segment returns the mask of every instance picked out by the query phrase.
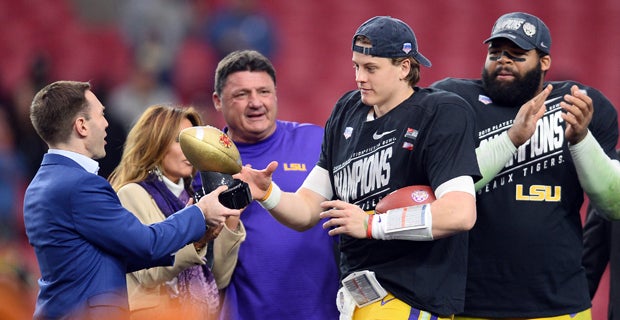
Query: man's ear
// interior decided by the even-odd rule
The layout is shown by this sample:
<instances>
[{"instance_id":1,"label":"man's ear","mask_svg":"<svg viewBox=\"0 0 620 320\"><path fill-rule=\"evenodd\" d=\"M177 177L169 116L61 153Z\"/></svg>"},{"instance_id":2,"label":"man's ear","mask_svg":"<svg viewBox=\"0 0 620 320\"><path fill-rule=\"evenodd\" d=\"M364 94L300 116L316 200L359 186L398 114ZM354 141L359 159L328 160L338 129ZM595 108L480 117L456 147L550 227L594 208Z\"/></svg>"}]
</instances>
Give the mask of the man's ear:
<instances>
[{"instance_id":1,"label":"man's ear","mask_svg":"<svg viewBox=\"0 0 620 320\"><path fill-rule=\"evenodd\" d=\"M542 71L547 71L550 69L551 63L551 57L550 55L546 55L540 58L541 67Z\"/></svg>"},{"instance_id":2,"label":"man's ear","mask_svg":"<svg viewBox=\"0 0 620 320\"><path fill-rule=\"evenodd\" d=\"M401 63L401 72L402 74L401 79L405 79L410 72L411 68L411 61L408 59L403 59Z\"/></svg>"},{"instance_id":3,"label":"man's ear","mask_svg":"<svg viewBox=\"0 0 620 320\"><path fill-rule=\"evenodd\" d=\"M88 135L88 128L86 119L82 116L79 116L75 119L74 124L74 128L76 132L79 136L83 137Z\"/></svg>"},{"instance_id":4,"label":"man's ear","mask_svg":"<svg viewBox=\"0 0 620 320\"><path fill-rule=\"evenodd\" d=\"M214 107L216 110L221 112L221 103L222 105L221 99L216 92L213 92L212 99Z\"/></svg>"}]
</instances>

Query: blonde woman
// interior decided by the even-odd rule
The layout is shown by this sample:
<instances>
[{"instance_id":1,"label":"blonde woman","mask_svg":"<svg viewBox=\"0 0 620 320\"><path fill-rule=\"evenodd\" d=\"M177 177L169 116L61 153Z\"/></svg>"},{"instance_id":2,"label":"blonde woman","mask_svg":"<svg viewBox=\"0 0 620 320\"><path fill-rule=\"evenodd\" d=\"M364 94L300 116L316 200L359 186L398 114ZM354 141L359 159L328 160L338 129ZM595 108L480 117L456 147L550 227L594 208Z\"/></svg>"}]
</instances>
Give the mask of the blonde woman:
<instances>
[{"instance_id":1,"label":"blonde woman","mask_svg":"<svg viewBox=\"0 0 620 320\"><path fill-rule=\"evenodd\" d=\"M180 131L188 127L204 125L198 111L191 107L185 108L155 105L146 109L128 134L120 163L109 178L123 205L137 216L143 223L148 224L164 220L168 216L186 205L193 196L191 181L196 172L181 150L178 138ZM173 266L152 268L127 274L128 295L132 319L192 318L215 319L219 308L219 298L218 287L223 288L229 283L235 265L240 244L245 240L245 230L238 218L228 219L222 227L208 229L204 237L197 242L187 245L176 253ZM217 237L217 241L210 241ZM208 254L211 250L215 254Z\"/></svg>"}]
</instances>

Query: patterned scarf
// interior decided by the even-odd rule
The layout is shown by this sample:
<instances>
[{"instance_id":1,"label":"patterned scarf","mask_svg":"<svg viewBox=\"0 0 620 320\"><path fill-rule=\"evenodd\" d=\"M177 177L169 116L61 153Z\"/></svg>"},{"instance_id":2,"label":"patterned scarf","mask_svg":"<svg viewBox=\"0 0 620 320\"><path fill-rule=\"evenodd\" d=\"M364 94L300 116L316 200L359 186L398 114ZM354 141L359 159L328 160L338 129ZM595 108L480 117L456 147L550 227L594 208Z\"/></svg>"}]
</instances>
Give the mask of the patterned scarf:
<instances>
[{"instance_id":1,"label":"patterned scarf","mask_svg":"<svg viewBox=\"0 0 620 320\"><path fill-rule=\"evenodd\" d=\"M182 271L177 277L178 292L170 291L171 298L178 298L186 308L183 309L189 314L209 315L209 319L213 318L217 313L219 306L219 294L214 277L209 267L212 263L213 259L213 242L208 243L208 248L206 260L209 264L193 266ZM189 193L185 189L178 198L170 191L163 181L160 180L156 174L150 173L146 180L138 183L152 196L161 211L167 217L179 210L183 209L189 199Z\"/></svg>"}]
</instances>

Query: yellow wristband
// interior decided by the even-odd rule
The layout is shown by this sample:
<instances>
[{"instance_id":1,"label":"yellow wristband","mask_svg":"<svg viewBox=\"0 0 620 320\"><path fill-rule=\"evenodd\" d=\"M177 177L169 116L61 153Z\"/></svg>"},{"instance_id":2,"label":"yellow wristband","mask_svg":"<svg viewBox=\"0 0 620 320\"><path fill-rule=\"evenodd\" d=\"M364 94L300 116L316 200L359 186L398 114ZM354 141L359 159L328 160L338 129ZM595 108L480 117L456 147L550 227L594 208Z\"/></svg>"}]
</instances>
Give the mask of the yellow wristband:
<instances>
[{"instance_id":1,"label":"yellow wristband","mask_svg":"<svg viewBox=\"0 0 620 320\"><path fill-rule=\"evenodd\" d=\"M280 201L281 196L282 192L278 185L274 182L272 181L267 192L266 197L262 198L266 200L262 200L258 201L261 206L267 210L270 210L277 206Z\"/></svg>"},{"instance_id":2,"label":"yellow wristband","mask_svg":"<svg viewBox=\"0 0 620 320\"><path fill-rule=\"evenodd\" d=\"M270 196L273 189L274 182L272 181L269 186L264 197L259 200L260 201L266 201L269 197Z\"/></svg>"}]
</instances>

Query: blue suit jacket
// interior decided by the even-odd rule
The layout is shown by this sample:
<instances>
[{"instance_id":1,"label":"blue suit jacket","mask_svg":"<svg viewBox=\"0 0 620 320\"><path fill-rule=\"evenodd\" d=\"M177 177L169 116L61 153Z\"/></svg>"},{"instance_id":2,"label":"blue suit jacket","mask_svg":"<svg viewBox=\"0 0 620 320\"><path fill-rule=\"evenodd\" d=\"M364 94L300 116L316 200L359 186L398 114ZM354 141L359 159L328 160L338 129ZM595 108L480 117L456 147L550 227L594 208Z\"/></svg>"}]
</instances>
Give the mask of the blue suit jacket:
<instances>
[{"instance_id":1,"label":"blue suit jacket","mask_svg":"<svg viewBox=\"0 0 620 320\"><path fill-rule=\"evenodd\" d=\"M81 318L94 318L103 310L103 318L113 318L115 312L124 316L128 308L125 273L157 265L172 265L174 253L185 245L199 239L205 233L205 220L199 208L191 206L176 213L163 222L147 226L142 224L132 213L123 208L111 185L102 177L88 172L72 160L59 154L44 154L41 166L26 191L24 203L24 216L27 236L36 253L41 273L34 319Z\"/></svg>"}]
</instances>

